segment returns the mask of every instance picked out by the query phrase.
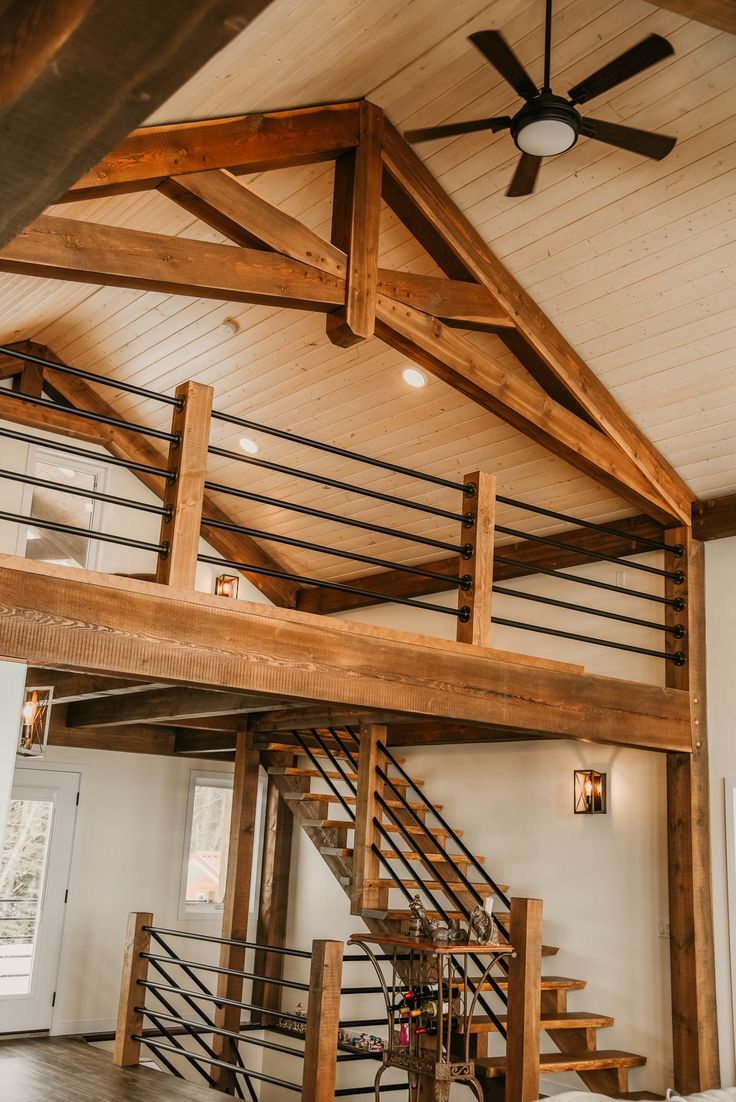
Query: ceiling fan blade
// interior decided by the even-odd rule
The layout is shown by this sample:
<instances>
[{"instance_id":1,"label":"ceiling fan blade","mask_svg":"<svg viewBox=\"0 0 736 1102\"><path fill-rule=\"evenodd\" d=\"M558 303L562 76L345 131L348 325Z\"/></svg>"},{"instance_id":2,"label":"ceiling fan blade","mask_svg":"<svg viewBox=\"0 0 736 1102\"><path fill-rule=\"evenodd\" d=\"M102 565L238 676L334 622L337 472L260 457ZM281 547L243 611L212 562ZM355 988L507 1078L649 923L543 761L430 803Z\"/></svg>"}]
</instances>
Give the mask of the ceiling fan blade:
<instances>
[{"instance_id":1,"label":"ceiling fan blade","mask_svg":"<svg viewBox=\"0 0 736 1102\"><path fill-rule=\"evenodd\" d=\"M623 126L618 124L590 118L583 118L582 133L588 137L659 161L667 156L675 146L677 139L670 136Z\"/></svg>"},{"instance_id":2,"label":"ceiling fan blade","mask_svg":"<svg viewBox=\"0 0 736 1102\"><path fill-rule=\"evenodd\" d=\"M515 172L509 187L506 192L506 196L515 197L528 195L533 193L538 173L542 162L542 158L523 152L517 164Z\"/></svg>"},{"instance_id":3,"label":"ceiling fan blade","mask_svg":"<svg viewBox=\"0 0 736 1102\"><path fill-rule=\"evenodd\" d=\"M652 34L630 49L576 85L568 93L573 104L582 104L625 81L674 53L674 49L670 43L660 35Z\"/></svg>"},{"instance_id":4,"label":"ceiling fan blade","mask_svg":"<svg viewBox=\"0 0 736 1102\"><path fill-rule=\"evenodd\" d=\"M491 30L476 32L468 37L491 64L522 98L529 100L537 95L538 90L511 48L499 32Z\"/></svg>"},{"instance_id":5,"label":"ceiling fan blade","mask_svg":"<svg viewBox=\"0 0 736 1102\"><path fill-rule=\"evenodd\" d=\"M485 130L493 133L509 127L511 120L509 116L454 123L437 126L405 131L404 136L408 142L413 143L425 141L437 138L447 137Z\"/></svg>"}]
</instances>

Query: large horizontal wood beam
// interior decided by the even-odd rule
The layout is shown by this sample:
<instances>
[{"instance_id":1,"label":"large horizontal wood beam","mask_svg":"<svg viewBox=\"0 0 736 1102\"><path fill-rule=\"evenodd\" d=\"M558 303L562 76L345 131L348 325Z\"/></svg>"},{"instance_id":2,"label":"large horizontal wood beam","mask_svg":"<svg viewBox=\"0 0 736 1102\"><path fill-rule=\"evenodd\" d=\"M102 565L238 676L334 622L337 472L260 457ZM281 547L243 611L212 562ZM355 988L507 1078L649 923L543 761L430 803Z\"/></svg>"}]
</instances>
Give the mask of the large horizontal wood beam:
<instances>
[{"instance_id":1,"label":"large horizontal wood beam","mask_svg":"<svg viewBox=\"0 0 736 1102\"><path fill-rule=\"evenodd\" d=\"M692 534L695 539L705 541L730 537L736 535L736 493L722 497L702 500L695 503L693 509Z\"/></svg>"},{"instance_id":2,"label":"large horizontal wood beam","mask_svg":"<svg viewBox=\"0 0 736 1102\"><path fill-rule=\"evenodd\" d=\"M143 680L129 680L105 676L93 676L65 671L32 667L27 670L26 687L52 687L54 691L53 699L54 705L99 697L114 698L118 700L120 696L135 693L146 693L163 686Z\"/></svg>"},{"instance_id":3,"label":"large horizontal wood beam","mask_svg":"<svg viewBox=\"0 0 736 1102\"><path fill-rule=\"evenodd\" d=\"M52 710L48 741L49 745L56 747L168 756L172 755L211 758L216 754L218 761L229 760L228 755L234 753L234 735L213 730L192 732L175 727L166 727L147 724L134 725L118 728L76 728L66 725L66 705L55 705Z\"/></svg>"},{"instance_id":4,"label":"large horizontal wood beam","mask_svg":"<svg viewBox=\"0 0 736 1102\"><path fill-rule=\"evenodd\" d=\"M536 664L532 677L526 659L503 652L238 601L227 603L210 596L107 575L85 573L10 556L0 556L0 655L38 665L136 677L143 672L151 679L232 692L263 693L478 724L521 734L577 738L657 749L691 750L690 709L688 693L576 672L555 663Z\"/></svg>"},{"instance_id":5,"label":"large horizontal wood beam","mask_svg":"<svg viewBox=\"0 0 736 1102\"><path fill-rule=\"evenodd\" d=\"M157 5L145 0L73 0L51 3L46 0L8 0L2 6L3 54L0 66L0 206L0 246L8 242L170 96L270 4L271 0L171 0Z\"/></svg>"},{"instance_id":6,"label":"large horizontal wood beam","mask_svg":"<svg viewBox=\"0 0 736 1102\"><path fill-rule=\"evenodd\" d=\"M118 697L111 699L103 697L72 704L67 710L67 726L101 728L157 722L165 722L175 726L182 720L240 715L276 706L283 701L259 694L216 692L178 686L167 686L145 694L132 696L122 700Z\"/></svg>"},{"instance_id":7,"label":"large horizontal wood beam","mask_svg":"<svg viewBox=\"0 0 736 1102\"><path fill-rule=\"evenodd\" d=\"M668 503L650 481L612 440L555 402L532 380L515 374L496 362L492 356L437 320L394 300L378 296L376 334L383 340L476 402L562 458L660 519L672 521ZM691 513L688 500L686 517Z\"/></svg>"},{"instance_id":8,"label":"large horizontal wood beam","mask_svg":"<svg viewBox=\"0 0 736 1102\"><path fill-rule=\"evenodd\" d=\"M598 555L629 556L642 553L643 547L632 537L636 535L650 539L662 539L662 528L647 516L639 516L616 521L616 527L623 533L619 537L586 528L571 529L556 535L557 539L572 546L574 550L564 551L528 540L497 546L497 554L514 562L494 562L494 583L536 574L544 570L561 570L590 563ZM386 570L347 579L345 584L373 591L381 596L373 597L318 588L302 589L298 595L297 609L313 613L328 614L390 601L396 597L418 597L456 589L460 558L451 556L422 563L420 568L447 575L447 583L397 570Z\"/></svg>"},{"instance_id":9,"label":"large horizontal wood beam","mask_svg":"<svg viewBox=\"0 0 736 1102\"><path fill-rule=\"evenodd\" d=\"M726 32L732 34L736 34L736 5L733 0L649 0L653 5L666 10Z\"/></svg>"},{"instance_id":10,"label":"large horizontal wood beam","mask_svg":"<svg viewBox=\"0 0 736 1102\"><path fill-rule=\"evenodd\" d=\"M228 168L245 172L254 172L333 159L357 145L359 138L359 103L349 103L142 128L134 131L110 154L77 181L64 197L64 202L157 187L165 178L209 169Z\"/></svg>"},{"instance_id":11,"label":"large horizontal wood beam","mask_svg":"<svg viewBox=\"0 0 736 1102\"><path fill-rule=\"evenodd\" d=\"M490 249L468 220L443 190L414 151L387 120L384 131L383 155L386 174L392 183L385 195L390 202L399 192L398 213L408 218L413 227L429 227L429 244L441 242L435 257L449 275L462 278L455 264L446 265L448 251L463 271L486 287L513 320L519 332L600 429L620 449L649 487L646 497L654 496L670 515L687 521L694 496L685 483L624 412L592 371ZM638 496L640 480L630 479L623 469L620 473Z\"/></svg>"}]
</instances>

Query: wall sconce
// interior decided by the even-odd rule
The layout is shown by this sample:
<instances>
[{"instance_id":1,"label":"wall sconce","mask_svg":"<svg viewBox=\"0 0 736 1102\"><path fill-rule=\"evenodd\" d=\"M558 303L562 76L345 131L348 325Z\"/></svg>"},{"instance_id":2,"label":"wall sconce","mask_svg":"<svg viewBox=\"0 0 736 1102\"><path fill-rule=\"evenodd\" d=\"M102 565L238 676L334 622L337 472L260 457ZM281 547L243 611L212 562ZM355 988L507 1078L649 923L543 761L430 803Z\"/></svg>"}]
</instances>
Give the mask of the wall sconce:
<instances>
[{"instance_id":1,"label":"wall sconce","mask_svg":"<svg viewBox=\"0 0 736 1102\"><path fill-rule=\"evenodd\" d=\"M32 687L25 690L17 749L17 755L27 757L44 757L50 724L53 687Z\"/></svg>"},{"instance_id":2,"label":"wall sconce","mask_svg":"<svg viewBox=\"0 0 736 1102\"><path fill-rule=\"evenodd\" d=\"M239 578L236 576L222 574L216 578L215 587L215 595L233 598L237 598L239 587Z\"/></svg>"},{"instance_id":3,"label":"wall sconce","mask_svg":"<svg viewBox=\"0 0 736 1102\"><path fill-rule=\"evenodd\" d=\"M607 810L607 775L594 770L575 770L574 775L574 814L605 814Z\"/></svg>"}]
</instances>

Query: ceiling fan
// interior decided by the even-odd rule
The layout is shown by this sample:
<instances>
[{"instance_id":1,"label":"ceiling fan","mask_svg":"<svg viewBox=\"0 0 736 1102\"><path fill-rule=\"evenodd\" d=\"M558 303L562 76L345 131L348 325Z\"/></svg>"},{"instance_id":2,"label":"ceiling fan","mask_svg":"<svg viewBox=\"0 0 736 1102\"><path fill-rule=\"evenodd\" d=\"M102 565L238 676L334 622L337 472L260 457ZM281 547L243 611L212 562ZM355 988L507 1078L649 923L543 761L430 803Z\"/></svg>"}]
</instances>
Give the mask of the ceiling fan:
<instances>
[{"instance_id":1,"label":"ceiling fan","mask_svg":"<svg viewBox=\"0 0 736 1102\"><path fill-rule=\"evenodd\" d=\"M544 82L539 90L499 31L478 31L469 38L496 70L526 102L515 115L476 120L407 131L404 137L412 143L484 130L494 133L508 128L521 155L506 196L524 196L533 192L543 157L557 155L571 148L581 135L658 160L667 156L677 142L675 138L583 116L576 108L675 53L671 44L660 35L652 34L574 86L565 98L552 92L550 81L552 0L546 0Z\"/></svg>"}]
</instances>

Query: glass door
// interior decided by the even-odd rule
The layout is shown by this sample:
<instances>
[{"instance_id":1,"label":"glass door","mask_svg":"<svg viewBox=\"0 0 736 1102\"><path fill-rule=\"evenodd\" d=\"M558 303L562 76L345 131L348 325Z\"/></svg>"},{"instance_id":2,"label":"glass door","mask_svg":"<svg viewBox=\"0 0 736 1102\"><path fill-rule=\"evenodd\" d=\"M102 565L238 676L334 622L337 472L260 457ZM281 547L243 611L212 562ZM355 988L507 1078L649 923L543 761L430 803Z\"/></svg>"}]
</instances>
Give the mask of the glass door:
<instances>
[{"instance_id":1,"label":"glass door","mask_svg":"<svg viewBox=\"0 0 736 1102\"><path fill-rule=\"evenodd\" d=\"M51 1025L71 858L80 777L79 773L48 770L41 767L18 767L15 772L8 818L0 858L0 1033L45 1030Z\"/></svg>"}]
</instances>

